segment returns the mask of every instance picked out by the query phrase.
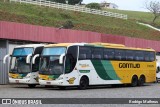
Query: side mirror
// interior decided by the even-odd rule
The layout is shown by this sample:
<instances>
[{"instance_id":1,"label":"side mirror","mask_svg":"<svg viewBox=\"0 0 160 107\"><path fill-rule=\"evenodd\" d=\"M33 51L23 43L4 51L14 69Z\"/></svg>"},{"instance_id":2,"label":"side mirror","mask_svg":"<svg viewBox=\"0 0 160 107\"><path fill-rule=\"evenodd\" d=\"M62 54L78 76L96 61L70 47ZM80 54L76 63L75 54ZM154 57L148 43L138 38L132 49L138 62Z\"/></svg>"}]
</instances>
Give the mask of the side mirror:
<instances>
[{"instance_id":1,"label":"side mirror","mask_svg":"<svg viewBox=\"0 0 160 107\"><path fill-rule=\"evenodd\" d=\"M32 62L32 64L35 64L35 59L41 55L37 54L33 57Z\"/></svg>"},{"instance_id":2,"label":"side mirror","mask_svg":"<svg viewBox=\"0 0 160 107\"><path fill-rule=\"evenodd\" d=\"M6 60L9 56L10 58L10 54L6 54L8 55L5 55L3 59L3 63L6 64Z\"/></svg>"},{"instance_id":3,"label":"side mirror","mask_svg":"<svg viewBox=\"0 0 160 107\"><path fill-rule=\"evenodd\" d=\"M30 58L32 55L33 54L29 54L26 58L26 62L27 64L30 63Z\"/></svg>"},{"instance_id":4,"label":"side mirror","mask_svg":"<svg viewBox=\"0 0 160 107\"><path fill-rule=\"evenodd\" d=\"M61 54L60 58L59 59L59 64L63 64L63 59L65 55L66 54Z\"/></svg>"}]
</instances>

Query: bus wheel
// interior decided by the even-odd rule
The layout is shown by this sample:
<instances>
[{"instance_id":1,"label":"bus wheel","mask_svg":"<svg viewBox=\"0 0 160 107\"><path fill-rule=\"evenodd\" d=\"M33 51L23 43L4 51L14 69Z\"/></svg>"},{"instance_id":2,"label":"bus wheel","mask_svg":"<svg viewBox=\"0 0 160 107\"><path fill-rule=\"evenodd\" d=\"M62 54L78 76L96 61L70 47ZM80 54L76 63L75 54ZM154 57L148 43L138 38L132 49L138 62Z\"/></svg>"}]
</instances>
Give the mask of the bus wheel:
<instances>
[{"instance_id":1,"label":"bus wheel","mask_svg":"<svg viewBox=\"0 0 160 107\"><path fill-rule=\"evenodd\" d=\"M131 86L134 87L138 85L138 78L135 74L132 78L131 82Z\"/></svg>"},{"instance_id":2,"label":"bus wheel","mask_svg":"<svg viewBox=\"0 0 160 107\"><path fill-rule=\"evenodd\" d=\"M88 77L85 76L81 78L80 83L78 87L80 90L84 90L88 87L89 83L89 81Z\"/></svg>"},{"instance_id":3,"label":"bus wheel","mask_svg":"<svg viewBox=\"0 0 160 107\"><path fill-rule=\"evenodd\" d=\"M29 88L35 88L37 86L34 84L28 84Z\"/></svg>"},{"instance_id":4,"label":"bus wheel","mask_svg":"<svg viewBox=\"0 0 160 107\"><path fill-rule=\"evenodd\" d=\"M138 82L138 86L143 86L145 82L145 76L143 75L141 75Z\"/></svg>"},{"instance_id":5,"label":"bus wheel","mask_svg":"<svg viewBox=\"0 0 160 107\"><path fill-rule=\"evenodd\" d=\"M155 84L156 83L160 82L159 81L157 77L156 78Z\"/></svg>"},{"instance_id":6,"label":"bus wheel","mask_svg":"<svg viewBox=\"0 0 160 107\"><path fill-rule=\"evenodd\" d=\"M65 90L67 88L64 86L59 86L57 87L61 90Z\"/></svg>"}]
</instances>

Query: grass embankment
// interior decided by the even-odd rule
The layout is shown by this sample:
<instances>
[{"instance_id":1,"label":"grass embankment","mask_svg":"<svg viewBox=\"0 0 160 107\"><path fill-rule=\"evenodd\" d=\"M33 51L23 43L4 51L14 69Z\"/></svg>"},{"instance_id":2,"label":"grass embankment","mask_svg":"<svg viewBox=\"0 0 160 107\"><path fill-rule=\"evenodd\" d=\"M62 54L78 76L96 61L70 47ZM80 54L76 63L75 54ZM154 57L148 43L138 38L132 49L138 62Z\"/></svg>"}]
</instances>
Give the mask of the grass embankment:
<instances>
[{"instance_id":1,"label":"grass embankment","mask_svg":"<svg viewBox=\"0 0 160 107\"><path fill-rule=\"evenodd\" d=\"M0 20L7 21L17 22L30 24L37 25L48 26L55 27L59 27L61 26L69 20L73 22L74 26L72 29L91 31L102 33L110 34L127 36L131 37L135 37L148 39L155 40L160 40L160 32L151 29L141 25L140 25L135 22L139 19L130 18L131 17L136 16L134 15L129 15L129 20L126 20L114 18L102 16L89 14L78 12L64 10L60 9L56 9L47 7L32 5L28 4L10 3L6 2L6 3L0 1ZM149 13L145 13L143 14L147 14ZM145 17L145 15L142 16Z\"/></svg>"}]
</instances>

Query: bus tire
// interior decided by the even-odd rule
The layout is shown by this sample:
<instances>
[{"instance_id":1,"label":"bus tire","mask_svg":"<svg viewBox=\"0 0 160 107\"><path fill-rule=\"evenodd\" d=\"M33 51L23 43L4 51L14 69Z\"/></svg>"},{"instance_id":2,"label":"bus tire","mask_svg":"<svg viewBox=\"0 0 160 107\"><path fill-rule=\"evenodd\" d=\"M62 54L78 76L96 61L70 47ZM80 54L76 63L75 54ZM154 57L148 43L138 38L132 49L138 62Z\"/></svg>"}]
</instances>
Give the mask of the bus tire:
<instances>
[{"instance_id":1,"label":"bus tire","mask_svg":"<svg viewBox=\"0 0 160 107\"><path fill-rule=\"evenodd\" d=\"M77 87L81 90L85 90L88 86L89 84L89 80L87 76L83 76L80 80L79 86Z\"/></svg>"},{"instance_id":2,"label":"bus tire","mask_svg":"<svg viewBox=\"0 0 160 107\"><path fill-rule=\"evenodd\" d=\"M159 82L157 76L156 79L155 83L158 83Z\"/></svg>"},{"instance_id":3,"label":"bus tire","mask_svg":"<svg viewBox=\"0 0 160 107\"><path fill-rule=\"evenodd\" d=\"M28 87L31 88L35 88L36 86L36 84L28 84Z\"/></svg>"},{"instance_id":4,"label":"bus tire","mask_svg":"<svg viewBox=\"0 0 160 107\"><path fill-rule=\"evenodd\" d=\"M143 75L141 75L138 81L138 86L143 86L145 82L145 76Z\"/></svg>"},{"instance_id":5,"label":"bus tire","mask_svg":"<svg viewBox=\"0 0 160 107\"><path fill-rule=\"evenodd\" d=\"M135 74L132 78L131 82L131 86L134 87L136 87L138 84L138 78Z\"/></svg>"},{"instance_id":6,"label":"bus tire","mask_svg":"<svg viewBox=\"0 0 160 107\"><path fill-rule=\"evenodd\" d=\"M67 88L64 86L59 86L57 87L61 90L65 90Z\"/></svg>"}]
</instances>

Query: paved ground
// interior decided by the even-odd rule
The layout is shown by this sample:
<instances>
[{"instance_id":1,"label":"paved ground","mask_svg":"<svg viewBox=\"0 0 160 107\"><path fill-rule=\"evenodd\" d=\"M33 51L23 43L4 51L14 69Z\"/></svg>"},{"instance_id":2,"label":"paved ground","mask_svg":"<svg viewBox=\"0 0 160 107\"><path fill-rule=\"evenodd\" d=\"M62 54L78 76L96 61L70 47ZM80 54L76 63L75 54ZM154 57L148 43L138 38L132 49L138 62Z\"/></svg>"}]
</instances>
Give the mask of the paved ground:
<instances>
[{"instance_id":1,"label":"paved ground","mask_svg":"<svg viewBox=\"0 0 160 107\"><path fill-rule=\"evenodd\" d=\"M76 88L69 88L66 90L59 90L58 88L50 87L46 88L42 86L36 86L38 87L31 89L27 87L29 86L23 85L0 85L0 97L3 98L160 98L160 83L154 83L150 84L146 84L145 86L139 87L128 87L130 86L124 87L125 86L117 87L104 86L96 87L90 87L89 89L85 90L79 90ZM132 106L134 107L134 105L122 105L119 107L123 106L127 106L128 107ZM66 105L56 105L59 107L66 107ZM73 106L73 107L76 105L67 105L68 107ZM149 105L137 105L140 106L145 106L147 107ZM100 105L102 106L106 107L106 105ZM153 105L158 107L160 106L158 105ZM87 106L87 107L92 105L84 105ZM99 105L95 105L95 107L99 106ZM85 106L83 105L77 105L80 106ZM28 107L31 105L27 105ZM115 105L113 106L117 106L119 105ZM2 106L1 104L0 106ZM48 104L47 106L49 106Z\"/></svg>"}]
</instances>

